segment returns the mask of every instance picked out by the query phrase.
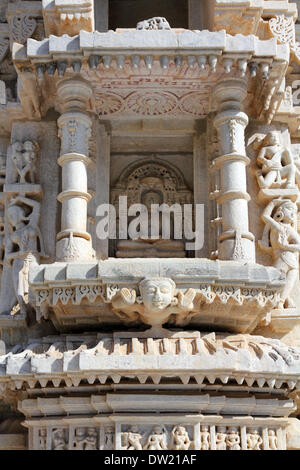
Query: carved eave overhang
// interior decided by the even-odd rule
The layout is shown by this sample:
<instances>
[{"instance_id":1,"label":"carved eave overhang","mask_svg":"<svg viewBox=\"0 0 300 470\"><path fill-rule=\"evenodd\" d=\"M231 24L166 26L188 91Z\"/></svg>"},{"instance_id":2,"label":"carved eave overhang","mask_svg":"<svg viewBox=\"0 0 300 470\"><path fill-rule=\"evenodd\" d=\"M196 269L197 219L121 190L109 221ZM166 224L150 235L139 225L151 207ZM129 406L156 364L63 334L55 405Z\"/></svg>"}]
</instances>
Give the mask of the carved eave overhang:
<instances>
[{"instance_id":1,"label":"carved eave overhang","mask_svg":"<svg viewBox=\"0 0 300 470\"><path fill-rule=\"evenodd\" d=\"M225 396L212 397L208 394L198 395L190 395L188 401L186 395L170 395L128 394L125 399L124 394L110 393L101 395L92 395L88 397L75 397L61 396L57 398L29 398L18 402L18 409L28 418L59 416L65 419L71 415L108 415L112 413L128 413L128 409L139 416L147 410L147 413L173 413L179 410L183 413L196 413L199 419L199 412L208 415L219 415L217 422L226 419L225 415L234 416L242 415L246 422L253 423L253 416L260 416L267 415L275 418L274 423L278 422L278 417L283 417L283 421L289 422L285 419L295 410L295 405L292 399L275 398L269 399L267 405L265 399L240 397L236 398L229 398ZM41 425L43 420L38 420Z\"/></svg>"},{"instance_id":2,"label":"carved eave overhang","mask_svg":"<svg viewBox=\"0 0 300 470\"><path fill-rule=\"evenodd\" d=\"M170 278L176 283L177 294L184 293L189 289L193 289L198 300L192 316L183 318L184 324L206 327L213 323L214 327L239 332L251 332L280 302L280 292L285 283L281 273L274 268L236 262L212 261L205 259L192 259L148 260L136 259L133 265L125 259L110 259L96 263L57 263L49 265L32 266L30 272L30 289L38 314L38 318L52 316L60 330L70 324L74 328L79 325L91 325L124 323L112 311L113 298L124 288L133 289L139 295L139 283L146 278ZM181 320L172 317L175 324L179 325Z\"/></svg>"},{"instance_id":3,"label":"carved eave overhang","mask_svg":"<svg viewBox=\"0 0 300 470\"><path fill-rule=\"evenodd\" d=\"M155 31L144 31L126 30L121 32L93 33L81 31L80 35L72 37L65 35L61 37L52 36L42 41L28 40L27 48L14 43L13 58L21 82L26 82L22 89L27 90L20 98L28 117L33 110L36 115L43 115L49 107L55 106L59 111L59 105L56 101L57 82L64 77L69 78L80 75L91 83L94 90L95 110L101 119L125 118L178 117L192 120L203 117L215 109L216 104L211 96L211 92L218 80L222 78L243 78L248 87L247 112L250 116L271 121L279 105L283 95L280 88L286 72L289 61L289 44L278 45L275 38L263 41L252 35L248 36L238 35L234 36L226 35L226 31L212 32L206 31L196 32L188 30L177 32L173 30ZM151 107L143 105L148 96L158 105ZM31 109L27 102L33 102Z\"/></svg>"},{"instance_id":4,"label":"carved eave overhang","mask_svg":"<svg viewBox=\"0 0 300 470\"><path fill-rule=\"evenodd\" d=\"M12 351L0 357L0 390L3 395L8 389L15 390L54 387L60 390L70 386L70 391L86 384L102 386L110 383L123 385L134 379L141 384L149 383L163 388L169 378L175 384L196 385L198 389L225 391L229 390L259 392L287 394L299 386L300 349L289 347L279 341L256 336L244 335L229 335L201 334L197 332L172 333L155 336L150 333L121 333L50 337L34 340L27 346L15 346Z\"/></svg>"}]
</instances>

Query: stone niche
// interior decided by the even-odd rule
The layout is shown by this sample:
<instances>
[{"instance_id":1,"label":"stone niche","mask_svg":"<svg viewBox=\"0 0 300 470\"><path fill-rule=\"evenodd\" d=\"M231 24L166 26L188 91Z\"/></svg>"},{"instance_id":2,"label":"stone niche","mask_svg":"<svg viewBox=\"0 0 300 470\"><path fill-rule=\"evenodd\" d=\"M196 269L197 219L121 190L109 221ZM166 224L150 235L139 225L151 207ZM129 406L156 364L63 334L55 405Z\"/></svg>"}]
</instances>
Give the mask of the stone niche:
<instances>
[{"instance_id":1,"label":"stone niche","mask_svg":"<svg viewBox=\"0 0 300 470\"><path fill-rule=\"evenodd\" d=\"M157 238L151 240L151 204L157 204L159 205L166 204L170 206L177 204L181 207L182 215L184 204L193 204L193 193L188 186L182 173L172 162L181 163L180 167L184 169L183 159L184 155L176 155L161 159L155 155L154 158L148 157L137 156L130 157L134 161L123 169L118 179L111 188L111 202L115 207L117 215L117 229L118 231L120 218L119 209L119 198L123 196L127 196L127 202L128 208L134 204L144 204L148 211L148 234L137 240L117 240L111 244L111 255L120 258L182 258L187 256L184 242L175 240L175 233L176 229L173 213L170 218L170 240L164 238L162 213L158 217ZM128 217L128 226L134 217Z\"/></svg>"}]
</instances>

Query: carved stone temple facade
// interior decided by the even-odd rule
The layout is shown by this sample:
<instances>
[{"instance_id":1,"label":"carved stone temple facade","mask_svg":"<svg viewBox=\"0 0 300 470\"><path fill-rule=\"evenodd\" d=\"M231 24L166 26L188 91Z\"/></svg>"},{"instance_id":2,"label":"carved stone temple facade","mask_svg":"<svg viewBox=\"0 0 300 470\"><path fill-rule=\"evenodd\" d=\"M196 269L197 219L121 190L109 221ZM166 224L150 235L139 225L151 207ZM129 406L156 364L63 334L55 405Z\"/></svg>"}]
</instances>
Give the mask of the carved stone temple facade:
<instances>
[{"instance_id":1,"label":"carved stone temple facade","mask_svg":"<svg viewBox=\"0 0 300 470\"><path fill-rule=\"evenodd\" d=\"M300 236L300 28L297 3L286 0L165 0L0 0L0 449L67 450L269 450L300 449L300 291L299 268ZM184 221L202 240L193 250L191 239L175 236L175 220L169 240L159 228L157 237L144 236L133 239L127 234L134 215L126 210L139 204L176 206L184 215ZM104 205L109 205L109 226L117 236L99 237Z\"/></svg>"}]
</instances>

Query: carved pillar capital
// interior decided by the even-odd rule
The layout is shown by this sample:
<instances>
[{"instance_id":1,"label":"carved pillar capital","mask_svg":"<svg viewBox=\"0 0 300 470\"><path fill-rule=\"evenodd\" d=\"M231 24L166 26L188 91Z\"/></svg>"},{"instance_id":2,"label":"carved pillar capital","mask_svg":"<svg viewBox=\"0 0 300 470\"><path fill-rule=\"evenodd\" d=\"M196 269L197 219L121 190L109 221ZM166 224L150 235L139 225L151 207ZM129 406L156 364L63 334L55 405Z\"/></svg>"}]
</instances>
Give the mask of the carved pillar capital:
<instances>
[{"instance_id":1,"label":"carved pillar capital","mask_svg":"<svg viewBox=\"0 0 300 470\"><path fill-rule=\"evenodd\" d=\"M57 92L58 100L61 106L62 112L65 112L73 110L84 111L88 110L90 106L90 101L92 97L93 91L91 85L86 81L77 76L76 78L66 79L59 82L57 88Z\"/></svg>"}]
</instances>

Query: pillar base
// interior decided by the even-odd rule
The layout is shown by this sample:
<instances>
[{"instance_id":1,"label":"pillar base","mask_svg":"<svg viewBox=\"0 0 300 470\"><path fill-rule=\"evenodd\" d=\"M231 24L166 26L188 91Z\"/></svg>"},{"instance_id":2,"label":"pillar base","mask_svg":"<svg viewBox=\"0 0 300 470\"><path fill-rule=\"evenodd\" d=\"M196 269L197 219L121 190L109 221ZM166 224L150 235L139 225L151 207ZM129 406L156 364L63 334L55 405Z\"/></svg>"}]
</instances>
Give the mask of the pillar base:
<instances>
[{"instance_id":1,"label":"pillar base","mask_svg":"<svg viewBox=\"0 0 300 470\"><path fill-rule=\"evenodd\" d=\"M218 249L218 259L222 260L243 261L251 262L255 263L255 242L246 238L243 237L239 238L233 238L227 239L220 241Z\"/></svg>"},{"instance_id":2,"label":"pillar base","mask_svg":"<svg viewBox=\"0 0 300 470\"><path fill-rule=\"evenodd\" d=\"M58 240L56 244L56 260L59 261L71 262L82 261L89 261L95 259L95 252L92 246L91 240L88 240L84 238L73 236L71 232L69 237Z\"/></svg>"}]
</instances>

